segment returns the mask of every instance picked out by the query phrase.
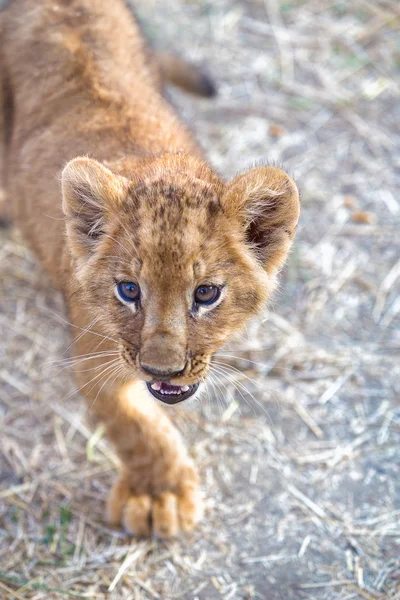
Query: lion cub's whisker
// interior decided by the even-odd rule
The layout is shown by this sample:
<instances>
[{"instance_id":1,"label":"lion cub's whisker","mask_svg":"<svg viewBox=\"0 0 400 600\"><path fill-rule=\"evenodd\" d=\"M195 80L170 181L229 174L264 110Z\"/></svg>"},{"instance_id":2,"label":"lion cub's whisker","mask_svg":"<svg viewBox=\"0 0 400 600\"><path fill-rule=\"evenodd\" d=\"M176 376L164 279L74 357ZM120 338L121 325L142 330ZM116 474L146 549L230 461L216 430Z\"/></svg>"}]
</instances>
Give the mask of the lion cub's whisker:
<instances>
[{"instance_id":1,"label":"lion cub's whisker","mask_svg":"<svg viewBox=\"0 0 400 600\"><path fill-rule=\"evenodd\" d=\"M81 340L87 333L91 331L92 327L93 327L98 323L99 319L99 317L95 317L89 325L85 329L85 331L83 331L70 343L66 349L63 354L64 355L71 350L71 348Z\"/></svg>"},{"instance_id":2,"label":"lion cub's whisker","mask_svg":"<svg viewBox=\"0 0 400 600\"><path fill-rule=\"evenodd\" d=\"M65 319L60 315L56 313L47 307L41 306L44 310L51 313L57 318L59 322L66 324L85 333L89 333L92 335L97 336L105 340L108 340L118 344L118 340L106 335L100 334L99 332L91 331L90 329L81 327L76 325Z\"/></svg>"},{"instance_id":3,"label":"lion cub's whisker","mask_svg":"<svg viewBox=\"0 0 400 600\"><path fill-rule=\"evenodd\" d=\"M214 364L231 371L239 374L239 376L243 377L258 387L259 387L263 390L265 390L265 386L258 381L250 377L245 373L241 371L232 365L229 364L224 362L213 360L213 364Z\"/></svg>"},{"instance_id":4,"label":"lion cub's whisker","mask_svg":"<svg viewBox=\"0 0 400 600\"><path fill-rule=\"evenodd\" d=\"M109 364L111 364L111 362L117 363L121 363L121 362L120 358L116 358L111 361L110 360L103 362L100 364L96 366L88 368L83 369L77 368L77 364L69 365L63 367L59 370L55 376L57 376L61 373L66 369L70 369L74 371L76 373L81 373L93 371L96 371ZM80 364L79 362L78 365Z\"/></svg>"},{"instance_id":5,"label":"lion cub's whisker","mask_svg":"<svg viewBox=\"0 0 400 600\"><path fill-rule=\"evenodd\" d=\"M46 361L42 364L45 366L49 365L50 366L64 364L70 364L81 359L89 359L87 360L98 358L105 356L117 355L120 352L117 350L113 351L108 351L110 352L104 351L92 352L71 357L67 357L63 359L57 359Z\"/></svg>"},{"instance_id":6,"label":"lion cub's whisker","mask_svg":"<svg viewBox=\"0 0 400 600\"><path fill-rule=\"evenodd\" d=\"M95 382L95 385L97 385L98 381L96 381L109 371L109 370L118 366L112 360L111 364L108 364L101 372L97 374L91 379L87 382L81 386L75 389L71 392L62 398L60 402L63 403L75 394L80 392L92 383ZM119 360L117 361L121 364ZM90 391L94 388L92 387Z\"/></svg>"},{"instance_id":7,"label":"lion cub's whisker","mask_svg":"<svg viewBox=\"0 0 400 600\"><path fill-rule=\"evenodd\" d=\"M224 409L224 404L226 401L223 389L223 384L220 380L217 374L210 372L209 375L210 379L209 382L212 386L214 393L210 398L211 399L215 398L218 406L222 413ZM220 390L222 386L222 391Z\"/></svg>"},{"instance_id":8,"label":"lion cub's whisker","mask_svg":"<svg viewBox=\"0 0 400 600\"><path fill-rule=\"evenodd\" d=\"M257 362L247 358L227 353L219 353L219 352L215 354L215 357L230 358L238 360L259 366L264 368L269 369L284 371L291 373L293 373L293 369L286 367L279 367L272 365L267 362L263 363Z\"/></svg>"},{"instance_id":9,"label":"lion cub's whisker","mask_svg":"<svg viewBox=\"0 0 400 600\"><path fill-rule=\"evenodd\" d=\"M122 373L124 369L123 365L119 364L121 365L116 365L115 369L111 371L111 372L99 389L97 393L95 398L92 403L92 407L93 407L97 400L99 395L107 383L110 382L110 386L114 384L118 376Z\"/></svg>"},{"instance_id":10,"label":"lion cub's whisker","mask_svg":"<svg viewBox=\"0 0 400 600\"><path fill-rule=\"evenodd\" d=\"M244 401L252 410L255 416L256 414L254 407L250 404L248 400L243 393L247 394L252 398L256 404L260 404L258 402L251 393L244 385L239 382L235 380L228 374L223 371L218 370L214 366L215 373L219 373L220 377L225 377L234 387Z\"/></svg>"},{"instance_id":11,"label":"lion cub's whisker","mask_svg":"<svg viewBox=\"0 0 400 600\"><path fill-rule=\"evenodd\" d=\"M255 397L248 389L243 383L233 378L237 373L230 373L229 369L220 366L212 365L212 368L216 371L220 373L220 375L225 376L236 388L239 393L243 399L254 411L254 407L251 407L248 401L242 393L241 389L252 398L255 403L266 415L272 424L274 424L266 408ZM241 375L244 375L239 371L237 372ZM270 393L272 391L266 390ZM248 380L252 381L249 377Z\"/></svg>"}]
</instances>

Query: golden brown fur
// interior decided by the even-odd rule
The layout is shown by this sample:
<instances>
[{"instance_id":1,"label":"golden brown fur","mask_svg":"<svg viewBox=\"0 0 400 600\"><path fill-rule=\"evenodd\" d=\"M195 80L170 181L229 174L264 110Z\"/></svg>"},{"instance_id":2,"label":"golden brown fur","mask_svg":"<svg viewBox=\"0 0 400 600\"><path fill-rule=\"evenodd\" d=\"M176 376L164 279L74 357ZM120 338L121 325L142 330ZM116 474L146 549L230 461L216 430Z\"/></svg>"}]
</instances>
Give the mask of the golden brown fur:
<instances>
[{"instance_id":1,"label":"golden brown fur","mask_svg":"<svg viewBox=\"0 0 400 600\"><path fill-rule=\"evenodd\" d=\"M201 516L198 474L175 428L141 382L154 380L152 372L180 387L205 380L212 356L230 336L260 311L275 285L276 275L286 257L294 235L299 209L297 188L282 170L263 166L240 175L228 184L222 181L204 161L195 141L163 97L161 81L163 69L146 47L137 25L123 0L13 0L0 15L1 116L6 205L56 285L65 294L74 335L74 353L84 361L76 366L76 377L94 415L105 422L109 439L114 443L122 462L120 476L109 498L108 511L111 521L137 534L168 536L192 528ZM127 306L116 297L116 284L121 281L135 281L141 288L140 304ZM213 306L195 306L193 299L194 289L203 284L220 286L222 296Z\"/></svg>"}]
</instances>

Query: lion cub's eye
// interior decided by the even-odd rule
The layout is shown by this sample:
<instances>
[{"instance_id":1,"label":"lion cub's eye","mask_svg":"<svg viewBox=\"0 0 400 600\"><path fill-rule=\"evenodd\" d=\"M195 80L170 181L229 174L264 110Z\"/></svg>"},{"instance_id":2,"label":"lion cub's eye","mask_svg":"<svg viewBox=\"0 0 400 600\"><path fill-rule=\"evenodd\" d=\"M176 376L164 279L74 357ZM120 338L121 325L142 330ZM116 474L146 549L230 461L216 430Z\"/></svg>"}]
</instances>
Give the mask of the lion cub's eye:
<instances>
[{"instance_id":1,"label":"lion cub's eye","mask_svg":"<svg viewBox=\"0 0 400 600\"><path fill-rule=\"evenodd\" d=\"M139 301L140 296L140 290L139 285L133 282L121 282L117 284L117 289L119 297L125 302L131 303Z\"/></svg>"},{"instance_id":2,"label":"lion cub's eye","mask_svg":"<svg viewBox=\"0 0 400 600\"><path fill-rule=\"evenodd\" d=\"M195 292L194 297L196 303L202 305L211 305L220 297L221 291L219 287L212 285L202 285L197 288Z\"/></svg>"}]
</instances>

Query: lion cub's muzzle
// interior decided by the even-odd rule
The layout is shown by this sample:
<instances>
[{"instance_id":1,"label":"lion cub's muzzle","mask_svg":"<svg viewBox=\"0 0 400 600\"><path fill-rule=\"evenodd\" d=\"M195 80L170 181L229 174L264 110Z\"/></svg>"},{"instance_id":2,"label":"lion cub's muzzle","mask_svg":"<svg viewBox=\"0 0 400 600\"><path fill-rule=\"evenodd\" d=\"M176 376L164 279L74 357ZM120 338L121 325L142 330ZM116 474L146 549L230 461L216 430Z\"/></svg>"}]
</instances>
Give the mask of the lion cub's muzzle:
<instances>
[{"instance_id":1,"label":"lion cub's muzzle","mask_svg":"<svg viewBox=\"0 0 400 600\"><path fill-rule=\"evenodd\" d=\"M121 349L122 358L138 372L142 373L149 393L158 400L170 405L179 403L193 396L197 391L207 371L208 363L204 356L187 356L184 345L177 343L173 336L160 335L149 338L140 349L133 349L128 343L124 343Z\"/></svg>"},{"instance_id":2,"label":"lion cub's muzzle","mask_svg":"<svg viewBox=\"0 0 400 600\"><path fill-rule=\"evenodd\" d=\"M189 373L191 366L186 353L186 340L180 335L168 333L154 333L143 340L137 361L141 371L152 378L150 382L145 382L150 394L159 400L167 404L176 404L189 398L196 392L199 386L199 382L179 384L176 380L182 377L183 381Z\"/></svg>"}]
</instances>

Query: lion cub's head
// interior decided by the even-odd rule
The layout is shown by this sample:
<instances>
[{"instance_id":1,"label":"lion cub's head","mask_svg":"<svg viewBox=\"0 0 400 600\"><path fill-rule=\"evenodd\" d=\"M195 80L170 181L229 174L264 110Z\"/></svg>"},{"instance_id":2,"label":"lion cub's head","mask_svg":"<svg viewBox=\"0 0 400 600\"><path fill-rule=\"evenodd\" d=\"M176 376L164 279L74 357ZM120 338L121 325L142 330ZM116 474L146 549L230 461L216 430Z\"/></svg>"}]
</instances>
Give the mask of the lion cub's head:
<instances>
[{"instance_id":1,"label":"lion cub's head","mask_svg":"<svg viewBox=\"0 0 400 600\"><path fill-rule=\"evenodd\" d=\"M257 314L274 288L276 275L283 264L293 239L299 214L299 201L297 187L287 174L278 168L260 167L238 176L229 183L224 183L202 162L181 154L167 154L124 171L124 176L114 173L100 163L87 158L77 158L68 163L62 174L63 206L66 217L68 244L74 260L77 280L91 314L99 319L106 334L118 342L121 360L132 376L143 379L152 395L169 404L174 404L193 395L208 373L211 358L232 333L242 328L249 318Z\"/></svg>"}]
</instances>

